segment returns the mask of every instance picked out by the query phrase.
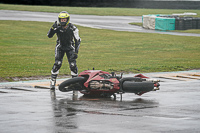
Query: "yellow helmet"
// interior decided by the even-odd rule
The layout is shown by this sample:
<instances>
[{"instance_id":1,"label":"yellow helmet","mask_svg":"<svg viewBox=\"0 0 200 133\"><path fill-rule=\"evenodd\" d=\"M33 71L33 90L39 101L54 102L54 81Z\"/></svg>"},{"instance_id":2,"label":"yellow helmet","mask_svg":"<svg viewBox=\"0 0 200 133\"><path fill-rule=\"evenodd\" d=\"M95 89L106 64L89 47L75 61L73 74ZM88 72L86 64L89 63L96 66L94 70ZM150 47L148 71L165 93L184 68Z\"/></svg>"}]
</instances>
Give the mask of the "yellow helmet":
<instances>
[{"instance_id":1,"label":"yellow helmet","mask_svg":"<svg viewBox=\"0 0 200 133\"><path fill-rule=\"evenodd\" d=\"M69 23L70 19L70 15L65 11L63 11L59 13L58 18L60 25L65 26ZM61 22L62 17L63 18L66 18L68 20L65 22Z\"/></svg>"}]
</instances>

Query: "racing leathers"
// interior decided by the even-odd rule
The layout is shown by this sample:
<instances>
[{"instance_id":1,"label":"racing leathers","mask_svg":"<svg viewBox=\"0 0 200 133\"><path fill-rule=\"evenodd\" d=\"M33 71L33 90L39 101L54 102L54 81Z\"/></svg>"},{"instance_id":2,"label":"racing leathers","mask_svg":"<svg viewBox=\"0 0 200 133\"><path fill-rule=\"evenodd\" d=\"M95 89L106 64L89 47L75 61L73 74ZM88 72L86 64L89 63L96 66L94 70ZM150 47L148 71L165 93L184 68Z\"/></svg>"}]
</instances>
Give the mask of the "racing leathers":
<instances>
[{"instance_id":1,"label":"racing leathers","mask_svg":"<svg viewBox=\"0 0 200 133\"><path fill-rule=\"evenodd\" d=\"M53 25L50 29L47 35L50 39L51 38L55 35L53 34L57 34L57 43L55 49L55 62L51 71L51 80L53 80L55 81L59 72L60 67L61 67L64 55L65 53L67 56L69 65L71 72L72 77L78 75L78 69L76 63L77 56L81 40L80 36L79 38L78 28L71 23L69 23L65 29L63 26L58 25L58 26ZM57 22L56 24L57 25Z\"/></svg>"}]
</instances>

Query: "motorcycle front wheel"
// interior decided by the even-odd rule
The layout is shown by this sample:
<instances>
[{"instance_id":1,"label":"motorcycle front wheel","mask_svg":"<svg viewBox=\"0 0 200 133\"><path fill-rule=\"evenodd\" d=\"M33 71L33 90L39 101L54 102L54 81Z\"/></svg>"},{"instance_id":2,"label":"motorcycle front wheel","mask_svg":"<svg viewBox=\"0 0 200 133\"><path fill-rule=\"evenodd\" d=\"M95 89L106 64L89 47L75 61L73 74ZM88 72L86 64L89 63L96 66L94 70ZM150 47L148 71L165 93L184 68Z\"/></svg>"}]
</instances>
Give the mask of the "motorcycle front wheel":
<instances>
[{"instance_id":1,"label":"motorcycle front wheel","mask_svg":"<svg viewBox=\"0 0 200 133\"><path fill-rule=\"evenodd\" d=\"M66 92L74 90L81 90L83 86L83 83L87 80L83 77L74 77L76 78L72 78L62 82L59 86L59 90L62 92Z\"/></svg>"}]
</instances>

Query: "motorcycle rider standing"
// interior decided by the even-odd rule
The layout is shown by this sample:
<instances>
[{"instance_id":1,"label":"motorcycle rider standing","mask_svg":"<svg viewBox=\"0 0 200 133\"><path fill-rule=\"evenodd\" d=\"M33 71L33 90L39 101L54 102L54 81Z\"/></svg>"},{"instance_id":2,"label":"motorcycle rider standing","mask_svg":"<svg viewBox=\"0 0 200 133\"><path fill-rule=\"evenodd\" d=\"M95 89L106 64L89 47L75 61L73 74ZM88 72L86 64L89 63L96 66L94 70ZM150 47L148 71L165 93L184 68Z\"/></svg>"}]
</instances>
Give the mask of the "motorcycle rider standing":
<instances>
[{"instance_id":1,"label":"motorcycle rider standing","mask_svg":"<svg viewBox=\"0 0 200 133\"><path fill-rule=\"evenodd\" d=\"M57 36L57 43L55 49L55 62L51 71L50 89L53 90L55 90L56 79L59 72L59 70L61 67L64 55L65 53L67 56L69 65L71 72L72 77L76 77L78 74L78 69L76 64L76 60L78 57L78 52L81 41L81 39L79 36L79 32L78 28L68 21L70 21L70 15L65 11L59 12L58 19L59 22L58 25L56 20L55 22L50 29L47 35L50 38L52 38L56 32Z\"/></svg>"}]
</instances>

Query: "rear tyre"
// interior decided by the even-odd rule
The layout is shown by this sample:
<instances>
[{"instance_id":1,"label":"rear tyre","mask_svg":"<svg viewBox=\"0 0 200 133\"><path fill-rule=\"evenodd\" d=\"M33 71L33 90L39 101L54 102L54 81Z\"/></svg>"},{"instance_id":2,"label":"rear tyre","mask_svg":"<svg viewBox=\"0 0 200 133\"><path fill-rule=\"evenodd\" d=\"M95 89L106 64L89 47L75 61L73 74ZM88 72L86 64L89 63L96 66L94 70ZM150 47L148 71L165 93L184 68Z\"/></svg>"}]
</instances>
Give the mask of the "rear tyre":
<instances>
[{"instance_id":1,"label":"rear tyre","mask_svg":"<svg viewBox=\"0 0 200 133\"><path fill-rule=\"evenodd\" d=\"M140 82L129 81L125 81L122 86L123 86L123 91L126 92L138 94L142 92L146 92L151 91L154 89L154 85L153 82L146 81Z\"/></svg>"},{"instance_id":2,"label":"rear tyre","mask_svg":"<svg viewBox=\"0 0 200 133\"><path fill-rule=\"evenodd\" d=\"M74 77L76 78L72 78L67 80L63 82L59 85L59 90L63 92L66 92L74 90L81 90L83 86L83 83L87 80L83 77Z\"/></svg>"}]
</instances>

